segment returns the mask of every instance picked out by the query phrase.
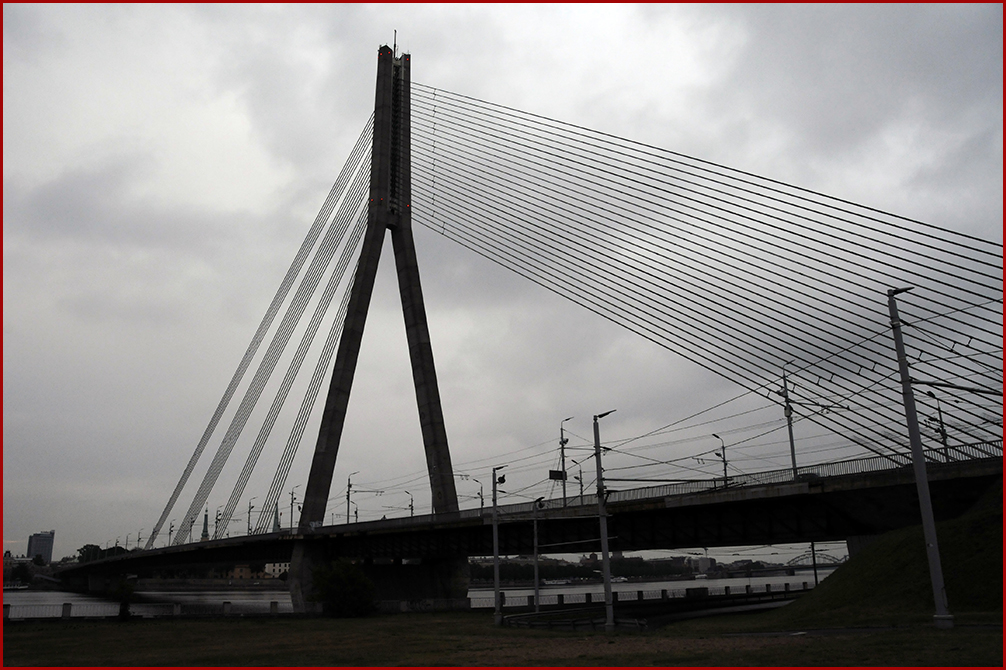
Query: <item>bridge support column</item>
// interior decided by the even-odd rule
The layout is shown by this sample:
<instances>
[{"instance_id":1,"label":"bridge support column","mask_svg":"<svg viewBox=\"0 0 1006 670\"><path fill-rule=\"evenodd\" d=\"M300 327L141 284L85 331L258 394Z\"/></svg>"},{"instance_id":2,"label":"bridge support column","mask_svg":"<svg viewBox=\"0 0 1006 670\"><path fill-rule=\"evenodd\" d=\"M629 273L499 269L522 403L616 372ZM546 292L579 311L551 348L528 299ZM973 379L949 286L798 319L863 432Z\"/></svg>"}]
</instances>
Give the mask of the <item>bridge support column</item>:
<instances>
[{"instance_id":1,"label":"bridge support column","mask_svg":"<svg viewBox=\"0 0 1006 670\"><path fill-rule=\"evenodd\" d=\"M313 593L313 572L316 567L324 564L327 559L325 551L316 542L300 541L295 543L292 554L288 578L288 587L290 591L292 605L295 613L303 614L316 612L318 608L311 598Z\"/></svg>"},{"instance_id":2,"label":"bridge support column","mask_svg":"<svg viewBox=\"0 0 1006 670\"><path fill-rule=\"evenodd\" d=\"M369 560L356 564L374 584L376 601L436 601L428 606L438 609L456 609L465 604L469 585L470 570L467 556L425 557L414 562L375 563ZM301 540L294 545L288 579L293 608L296 613L319 613L322 607L312 599L315 569L336 559L322 541Z\"/></svg>"},{"instance_id":3,"label":"bridge support column","mask_svg":"<svg viewBox=\"0 0 1006 670\"><path fill-rule=\"evenodd\" d=\"M109 590L108 581L107 577L105 575L95 574L87 574L87 592L92 593L103 593Z\"/></svg>"},{"instance_id":4,"label":"bridge support column","mask_svg":"<svg viewBox=\"0 0 1006 670\"><path fill-rule=\"evenodd\" d=\"M467 598L470 571L467 557L438 557L421 559L418 563L366 564L362 566L364 573L375 583L378 600L416 600L459 601Z\"/></svg>"}]
</instances>

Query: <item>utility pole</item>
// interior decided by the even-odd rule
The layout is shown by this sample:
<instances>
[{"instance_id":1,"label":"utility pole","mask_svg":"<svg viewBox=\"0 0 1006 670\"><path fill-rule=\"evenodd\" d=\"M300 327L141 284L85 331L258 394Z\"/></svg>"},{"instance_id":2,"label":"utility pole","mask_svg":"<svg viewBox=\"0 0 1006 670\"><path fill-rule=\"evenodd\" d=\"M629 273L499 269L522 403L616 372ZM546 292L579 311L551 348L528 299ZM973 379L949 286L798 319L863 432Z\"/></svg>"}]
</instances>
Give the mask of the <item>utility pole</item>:
<instances>
[{"instance_id":1,"label":"utility pole","mask_svg":"<svg viewBox=\"0 0 1006 670\"><path fill-rule=\"evenodd\" d=\"M301 485L297 485L292 488L290 492L291 500L290 514L291 532L295 532L297 527L294 520L295 516L295 511L294 511L296 499L295 496L295 489Z\"/></svg>"},{"instance_id":2,"label":"utility pole","mask_svg":"<svg viewBox=\"0 0 1006 670\"><path fill-rule=\"evenodd\" d=\"M931 581L936 611L933 622L937 628L953 628L953 616L949 612L928 482L909 367L904 344L895 296L912 289L909 288L887 290L889 312L901 379L903 400L911 448L913 465L920 505Z\"/></svg>"},{"instance_id":3,"label":"utility pole","mask_svg":"<svg viewBox=\"0 0 1006 670\"><path fill-rule=\"evenodd\" d=\"M568 417L560 422L560 441L559 439L562 478L562 506L565 507L567 495L566 486L565 447L568 442L568 439L564 437L564 423L574 418L575 417Z\"/></svg>"},{"instance_id":4,"label":"utility pole","mask_svg":"<svg viewBox=\"0 0 1006 670\"><path fill-rule=\"evenodd\" d=\"M819 585L818 572L816 557L816 552L815 543L811 541L811 551L812 563L815 585L815 587Z\"/></svg>"},{"instance_id":5,"label":"utility pole","mask_svg":"<svg viewBox=\"0 0 1006 670\"><path fill-rule=\"evenodd\" d=\"M605 491L603 481L603 472L601 462L601 449L599 433L598 420L617 410L612 410L594 416L593 421L596 471L597 469L597 493L602 555L602 564L604 584L606 618L605 629L608 633L614 630L614 621L611 582L610 564L606 512Z\"/></svg>"},{"instance_id":6,"label":"utility pole","mask_svg":"<svg viewBox=\"0 0 1006 670\"><path fill-rule=\"evenodd\" d=\"M351 479L352 475L359 474L359 470L351 473L347 479L347 486L346 499L347 503L346 522L348 525L350 521L351 504L356 504L351 502L351 494L352 488ZM380 495L385 492L382 490L370 490L360 489L358 492L374 493ZM358 521L358 507L356 518Z\"/></svg>"},{"instance_id":7,"label":"utility pole","mask_svg":"<svg viewBox=\"0 0 1006 670\"><path fill-rule=\"evenodd\" d=\"M492 495L492 518L494 561L494 621L496 625L502 625L502 617L500 587L499 556L498 517L497 503L498 495L498 484L505 483L505 475L502 475L497 478L497 472L508 466L505 465L492 468L492 480L493 484Z\"/></svg>"},{"instance_id":8,"label":"utility pole","mask_svg":"<svg viewBox=\"0 0 1006 670\"><path fill-rule=\"evenodd\" d=\"M540 497L534 501L532 506L533 518L533 534L534 556L534 601L535 613L539 612L540 605L539 588L538 532L537 515L537 510L542 504L543 498Z\"/></svg>"},{"instance_id":9,"label":"utility pole","mask_svg":"<svg viewBox=\"0 0 1006 670\"><path fill-rule=\"evenodd\" d=\"M786 418L791 455L792 471L793 480L796 481L798 473L795 452L795 445L793 431L793 412L788 390L787 378L785 368L789 363L785 363L783 367L782 381L783 385L781 394L784 401L784 414Z\"/></svg>"},{"instance_id":10,"label":"utility pole","mask_svg":"<svg viewBox=\"0 0 1006 670\"><path fill-rule=\"evenodd\" d=\"M351 480L352 475L360 473L356 470L347 477L346 507L346 523L349 524L350 520L351 491L352 487Z\"/></svg>"}]
</instances>

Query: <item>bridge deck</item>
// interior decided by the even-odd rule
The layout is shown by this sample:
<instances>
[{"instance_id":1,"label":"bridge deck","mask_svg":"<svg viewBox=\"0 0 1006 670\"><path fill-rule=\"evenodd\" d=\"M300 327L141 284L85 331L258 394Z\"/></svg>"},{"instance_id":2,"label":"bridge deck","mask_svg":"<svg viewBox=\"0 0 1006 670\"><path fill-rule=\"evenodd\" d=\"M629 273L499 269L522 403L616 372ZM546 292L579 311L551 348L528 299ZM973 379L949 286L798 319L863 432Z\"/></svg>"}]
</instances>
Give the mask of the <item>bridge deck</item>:
<instances>
[{"instance_id":1,"label":"bridge deck","mask_svg":"<svg viewBox=\"0 0 1006 670\"><path fill-rule=\"evenodd\" d=\"M912 467L876 457L801 468L795 482L789 469L732 477L725 487L722 478L610 492L608 503L611 550L630 550L774 544L845 539L920 523ZM492 555L491 508L322 526L307 534L284 532L223 539L135 552L70 567L60 574L69 579L89 573L139 572L196 565L256 561L288 562L295 541L323 542L329 554L385 560ZM937 519L953 518L967 510L1002 473L1002 443L983 446L982 458L928 464L928 472ZM550 500L537 512L540 552L545 553L578 553L599 550L596 496L573 497L565 508L560 500ZM532 553L532 503L499 506L500 552L505 555Z\"/></svg>"}]
</instances>

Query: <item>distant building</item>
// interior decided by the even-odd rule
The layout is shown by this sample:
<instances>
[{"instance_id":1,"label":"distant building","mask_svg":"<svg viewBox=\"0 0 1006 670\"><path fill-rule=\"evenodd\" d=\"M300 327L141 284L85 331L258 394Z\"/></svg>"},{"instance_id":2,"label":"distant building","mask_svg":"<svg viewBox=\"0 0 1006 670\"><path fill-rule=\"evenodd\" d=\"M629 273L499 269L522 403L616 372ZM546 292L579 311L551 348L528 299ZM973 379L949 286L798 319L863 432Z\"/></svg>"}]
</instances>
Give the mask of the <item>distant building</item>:
<instances>
[{"instance_id":1,"label":"distant building","mask_svg":"<svg viewBox=\"0 0 1006 670\"><path fill-rule=\"evenodd\" d=\"M283 562L279 563L265 563L265 572L274 578L278 578L280 575L289 571L290 563L288 562Z\"/></svg>"},{"instance_id":2,"label":"distant building","mask_svg":"<svg viewBox=\"0 0 1006 670\"><path fill-rule=\"evenodd\" d=\"M697 562L698 568L698 572L703 573L709 572L715 568L717 564L715 558L704 557L700 557Z\"/></svg>"},{"instance_id":3,"label":"distant building","mask_svg":"<svg viewBox=\"0 0 1006 670\"><path fill-rule=\"evenodd\" d=\"M254 571L251 564L236 564L227 574L228 579L261 579L268 576L267 571Z\"/></svg>"},{"instance_id":4,"label":"distant building","mask_svg":"<svg viewBox=\"0 0 1006 670\"><path fill-rule=\"evenodd\" d=\"M55 530L33 534L29 537L28 544L27 556L32 559L39 554L46 564L51 563Z\"/></svg>"}]
</instances>

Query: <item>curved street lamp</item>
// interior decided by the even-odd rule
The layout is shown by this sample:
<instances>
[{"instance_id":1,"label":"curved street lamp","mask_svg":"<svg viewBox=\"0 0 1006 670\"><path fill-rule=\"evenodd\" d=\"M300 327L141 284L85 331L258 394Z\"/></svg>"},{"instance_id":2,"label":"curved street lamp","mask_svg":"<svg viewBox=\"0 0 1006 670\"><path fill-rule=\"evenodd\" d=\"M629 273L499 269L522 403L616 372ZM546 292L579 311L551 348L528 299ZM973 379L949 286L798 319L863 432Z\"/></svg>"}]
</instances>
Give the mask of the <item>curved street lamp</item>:
<instances>
[{"instance_id":1,"label":"curved street lamp","mask_svg":"<svg viewBox=\"0 0 1006 670\"><path fill-rule=\"evenodd\" d=\"M720 456L723 462L724 482L725 488L728 484L727 463L725 452L725 443L723 439L716 434L712 434L712 436L718 439L721 443L721 451L716 455Z\"/></svg>"}]
</instances>

